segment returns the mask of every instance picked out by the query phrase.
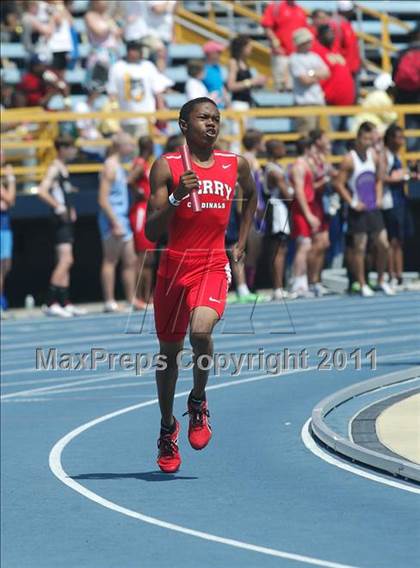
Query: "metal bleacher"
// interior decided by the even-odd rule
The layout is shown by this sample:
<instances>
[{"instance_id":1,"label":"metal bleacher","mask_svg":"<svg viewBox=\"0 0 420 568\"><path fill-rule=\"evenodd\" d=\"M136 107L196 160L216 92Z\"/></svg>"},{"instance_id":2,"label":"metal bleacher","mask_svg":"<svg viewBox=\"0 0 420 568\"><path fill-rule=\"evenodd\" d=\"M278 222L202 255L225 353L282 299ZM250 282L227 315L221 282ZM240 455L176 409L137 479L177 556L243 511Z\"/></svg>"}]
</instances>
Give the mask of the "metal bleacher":
<instances>
[{"instance_id":1,"label":"metal bleacher","mask_svg":"<svg viewBox=\"0 0 420 568\"><path fill-rule=\"evenodd\" d=\"M254 1L231 2L198 0L185 0L180 3L180 7L208 20L212 20L216 26L225 30L226 34L215 38L227 45L231 34L241 32L250 34L261 45L268 45L263 28L257 23L267 3ZM189 41L169 45L169 56L170 64L165 72L174 82L174 89L165 95L167 107L172 110L180 108L186 101L186 97L183 93L185 83L188 77L186 65L189 59L200 59L204 57L202 46L191 37ZM86 98L82 88L86 78L84 63L91 47L87 44L86 30L83 14L89 3L84 0L75 0L73 4L75 28L80 36L79 52L80 60L75 69L66 71L65 79L71 87L71 105L74 110L78 102ZM10 64L1 69L2 79L5 83L14 85L19 82L27 55L22 43L3 43L1 51L2 60L9 60ZM412 29L416 23L415 15L418 10L415 2L408 0L377 0L363 2L361 6L381 12L398 16ZM253 94L256 108L276 109L293 106L293 98L290 92L281 93L266 89L256 89ZM282 117L255 117L252 124L267 134L290 132L292 128L291 119ZM354 24L356 30L380 39L383 31L382 21L367 14L360 15ZM388 31L394 48L401 49L407 46L406 30L392 20L388 24ZM336 6L335 0L299 0L298 4L312 12L314 7L332 12ZM380 52L380 46L365 44L364 53L375 58ZM63 106L63 97L56 97L50 101L50 110L61 110ZM239 5L254 11L254 19L236 11Z\"/></svg>"}]
</instances>

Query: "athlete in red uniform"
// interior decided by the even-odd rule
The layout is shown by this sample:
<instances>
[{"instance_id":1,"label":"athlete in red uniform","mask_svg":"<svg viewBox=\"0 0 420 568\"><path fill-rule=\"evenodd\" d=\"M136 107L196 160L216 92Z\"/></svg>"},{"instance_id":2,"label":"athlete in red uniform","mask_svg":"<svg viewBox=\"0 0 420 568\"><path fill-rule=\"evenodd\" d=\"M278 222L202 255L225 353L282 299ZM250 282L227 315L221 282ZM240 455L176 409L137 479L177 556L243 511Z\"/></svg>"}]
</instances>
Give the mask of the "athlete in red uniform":
<instances>
[{"instance_id":1,"label":"athlete in red uniform","mask_svg":"<svg viewBox=\"0 0 420 568\"><path fill-rule=\"evenodd\" d=\"M180 111L179 126L186 139L192 159L192 171L184 171L181 154L177 152L164 155L154 163L150 174L151 192L151 207L146 224L146 237L156 242L164 232L168 231L168 245L161 257L154 296L155 323L160 345L160 355L165 364L166 369L156 371L157 388L162 419L160 436L158 441L159 453L157 462L161 470L168 473L177 471L181 463L177 442L180 425L173 415L173 402L178 371L178 355L182 350L188 324L190 328L190 340L194 356L193 387L188 400L189 428L188 437L193 449L204 449L211 437L211 429L208 420L209 415L205 392L208 375L197 363L201 355L209 357L213 356L213 343L211 335L214 327L223 314L230 277L229 265L224 246L224 241L235 185L238 181L243 189L244 201L238 242L233 246L232 255L237 262L242 256L256 206L256 189L247 162L239 155L214 150L220 127L220 114L213 100L204 97L188 101ZM198 192L202 210L196 213L192 211L189 195L194 189Z\"/></svg>"},{"instance_id":2,"label":"athlete in red uniform","mask_svg":"<svg viewBox=\"0 0 420 568\"><path fill-rule=\"evenodd\" d=\"M139 138L139 155L134 161L127 180L132 192L132 198L133 202L129 214L130 224L133 232L135 249L138 260L138 275L136 293L138 302L137 307L145 309L151 298L153 276L152 272L154 256L154 251L157 243L153 243L146 238L145 230L147 207L150 196L150 183L149 179L150 169L149 161L152 157L154 152L154 146L152 138L148 136L144 136Z\"/></svg>"}]
</instances>

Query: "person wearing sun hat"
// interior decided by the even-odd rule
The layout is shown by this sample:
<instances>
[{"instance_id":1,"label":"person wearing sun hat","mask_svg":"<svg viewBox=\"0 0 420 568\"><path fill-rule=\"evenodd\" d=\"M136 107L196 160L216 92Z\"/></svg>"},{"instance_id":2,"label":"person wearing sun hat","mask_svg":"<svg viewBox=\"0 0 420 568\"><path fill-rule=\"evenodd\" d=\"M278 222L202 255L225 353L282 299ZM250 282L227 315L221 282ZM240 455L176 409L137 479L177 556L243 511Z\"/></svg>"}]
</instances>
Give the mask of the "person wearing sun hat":
<instances>
[{"instance_id":1,"label":"person wearing sun hat","mask_svg":"<svg viewBox=\"0 0 420 568\"><path fill-rule=\"evenodd\" d=\"M217 104L219 108L224 108L228 102L228 96L224 85L223 70L220 61L221 54L226 48L226 46L219 42L211 40L203 44L203 51L205 55L205 64L203 81L211 97Z\"/></svg>"},{"instance_id":2,"label":"person wearing sun hat","mask_svg":"<svg viewBox=\"0 0 420 568\"><path fill-rule=\"evenodd\" d=\"M312 43L314 38L312 32L306 28L298 28L293 34L293 40L296 48L296 52L291 54L289 63L289 67L293 82L293 92L295 104L299 106L320 106L325 105L325 100L323 91L320 85L320 81L328 79L330 75L330 71L322 59L319 55L311 51ZM318 127L318 116L309 116L296 118L296 127L299 132L306 133Z\"/></svg>"}]
</instances>

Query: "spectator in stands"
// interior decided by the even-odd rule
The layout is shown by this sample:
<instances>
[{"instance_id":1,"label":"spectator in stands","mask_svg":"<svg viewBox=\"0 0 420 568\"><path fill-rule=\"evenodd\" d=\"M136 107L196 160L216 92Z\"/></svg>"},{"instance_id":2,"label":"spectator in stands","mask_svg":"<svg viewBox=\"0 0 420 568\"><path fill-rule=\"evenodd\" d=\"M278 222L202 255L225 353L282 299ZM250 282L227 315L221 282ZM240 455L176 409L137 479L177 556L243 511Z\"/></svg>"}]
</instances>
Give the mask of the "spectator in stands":
<instances>
[{"instance_id":1,"label":"spectator in stands","mask_svg":"<svg viewBox=\"0 0 420 568\"><path fill-rule=\"evenodd\" d=\"M312 237L312 245L308 257L308 269L309 289L316 296L322 296L327 292L321 282L321 275L325 260L325 255L330 245L329 238L329 223L324 204L324 197L327 191L332 175L333 170L328 161L328 157L331 151L331 144L327 134L323 131L318 129L310 132L310 147L308 159L313 175L314 200L311 205L311 211L316 215L320 222L317 232Z\"/></svg>"},{"instance_id":2,"label":"spectator in stands","mask_svg":"<svg viewBox=\"0 0 420 568\"><path fill-rule=\"evenodd\" d=\"M189 60L187 67L188 76L189 76L185 86L185 93L188 100L200 97L208 97L208 91L203 81L204 77L204 62L200 60Z\"/></svg>"},{"instance_id":3,"label":"spectator in stands","mask_svg":"<svg viewBox=\"0 0 420 568\"><path fill-rule=\"evenodd\" d=\"M329 25L321 25L318 29L317 41L312 47L312 51L320 56L329 69L330 76L326 79L319 82L324 92L325 100L328 105L345 106L355 104L355 87L353 78L347 63L343 56L334 49L335 33L333 28Z\"/></svg>"},{"instance_id":4,"label":"spectator in stands","mask_svg":"<svg viewBox=\"0 0 420 568\"><path fill-rule=\"evenodd\" d=\"M264 232L263 227L264 222L265 206L263 180L263 173L257 158L265 149L265 145L262 132L255 129L248 129L243 137L242 142L245 150L243 156L248 162L253 177L256 185L258 197L253 226L251 228L248 235L245 265L246 282L250 290L254 290L257 267L262 248Z\"/></svg>"},{"instance_id":5,"label":"spectator in stands","mask_svg":"<svg viewBox=\"0 0 420 568\"><path fill-rule=\"evenodd\" d=\"M383 280L388 261L389 244L382 214L379 208L382 206L382 176L379 156L373 149L374 140L373 135L375 127L370 123L363 123L359 128L354 148L343 158L335 184L336 189L345 203L349 205L348 222L348 231L350 250L347 256L352 273L360 288L361 295L367 298L375 294L366 282L365 271L365 256L369 239L374 245L376 265L378 276L378 288L388 295L394 295L394 290Z\"/></svg>"},{"instance_id":6,"label":"spectator in stands","mask_svg":"<svg viewBox=\"0 0 420 568\"><path fill-rule=\"evenodd\" d=\"M266 229L270 250L270 265L273 287L272 300L277 301L287 298L292 299L296 296L285 289L285 265L290 232L289 213L289 204L293 195L293 190L289 185L284 168L279 162L286 154L285 144L279 140L272 139L266 141L267 163L265 169L264 187L267 198Z\"/></svg>"},{"instance_id":7,"label":"spectator in stands","mask_svg":"<svg viewBox=\"0 0 420 568\"><path fill-rule=\"evenodd\" d=\"M98 199L100 210L98 221L102 241L103 257L101 276L103 292L105 303L104 312L115 312L120 310L115 298L115 277L117 265L121 260L122 266L121 273L126 300L136 307L137 303L135 296L135 276L136 258L133 241L133 235L130 227L129 216L129 197L127 181L127 175L122 164L134 151L134 140L126 133L121 132L113 136L110 152L101 172Z\"/></svg>"},{"instance_id":8,"label":"spectator in stands","mask_svg":"<svg viewBox=\"0 0 420 568\"><path fill-rule=\"evenodd\" d=\"M16 181L13 169L10 164L5 165L4 155L3 151L0 151L0 163L3 175L0 180L0 308L1 320L4 316L4 312L8 307L7 299L4 294L4 288L5 280L11 268L12 260L13 237L11 228L10 215L10 209L15 205L16 191Z\"/></svg>"},{"instance_id":9,"label":"spectator in stands","mask_svg":"<svg viewBox=\"0 0 420 568\"><path fill-rule=\"evenodd\" d=\"M318 54L311 51L313 39L313 35L308 28L299 28L293 34L293 38L297 51L290 56L290 70L293 80L293 91L295 103L299 106L321 106L325 105L325 97L320 82L327 80L330 76L330 72L327 66ZM306 133L318 127L319 117L311 116L300 117L296 119L296 125L298 132Z\"/></svg>"},{"instance_id":10,"label":"spectator in stands","mask_svg":"<svg viewBox=\"0 0 420 568\"><path fill-rule=\"evenodd\" d=\"M312 245L312 240L320 230L321 222L314 209L315 192L313 174L309 161L310 143L309 138L300 138L297 143L297 151L298 157L292 167L290 177L295 193L291 208L292 237L295 241L295 254L292 267L292 286L291 291L299 297L307 297L313 294L309 291L308 274L308 258Z\"/></svg>"},{"instance_id":11,"label":"spectator in stands","mask_svg":"<svg viewBox=\"0 0 420 568\"><path fill-rule=\"evenodd\" d=\"M276 88L280 90L290 90L292 86L288 69L289 57L295 50L295 45L293 39L293 35L296 30L300 28L308 27L307 17L305 11L293 0L284 0L280 1L273 1L269 3L265 10L260 24L265 28L267 36L270 42L272 51L272 73Z\"/></svg>"},{"instance_id":12,"label":"spectator in stands","mask_svg":"<svg viewBox=\"0 0 420 568\"><path fill-rule=\"evenodd\" d=\"M320 56L329 69L330 75L328 78L320 82L327 105L343 106L355 104L355 85L353 77L347 63L342 54L338 52L338 48L334 47L336 34L332 26L323 24L317 28L317 41L313 43L312 51ZM332 115L330 118L332 129L336 131L343 131L347 130L347 116ZM334 144L334 153L343 153L343 145L341 141L337 141L339 142Z\"/></svg>"},{"instance_id":13,"label":"spectator in stands","mask_svg":"<svg viewBox=\"0 0 420 568\"><path fill-rule=\"evenodd\" d=\"M396 97L395 102L398 104L420 104L420 22L416 27L409 35L409 44L407 48L398 54L394 67L393 78L396 85ZM406 114L406 129L420 129L420 118L419 114ZM409 151L420 151L420 137L407 139L407 147Z\"/></svg>"},{"instance_id":14,"label":"spectator in stands","mask_svg":"<svg viewBox=\"0 0 420 568\"><path fill-rule=\"evenodd\" d=\"M102 88L91 83L87 87L87 99L78 101L75 106L74 112L81 115L91 112L95 112L99 110L95 104L103 94ZM80 118L76 123L79 137L88 141L92 141L103 138L99 128L99 121L95 119L84 118ZM81 146L80 149L81 154L89 161L100 162L104 161L105 153L105 146L100 145L96 146L91 144Z\"/></svg>"},{"instance_id":15,"label":"spectator in stands","mask_svg":"<svg viewBox=\"0 0 420 568\"><path fill-rule=\"evenodd\" d=\"M3 0L1 12L1 33L0 38L1 42L20 42L22 32L20 7L16 6L16 2L8 0Z\"/></svg>"},{"instance_id":16,"label":"spectator in stands","mask_svg":"<svg viewBox=\"0 0 420 568\"><path fill-rule=\"evenodd\" d=\"M403 168L399 154L404 145L404 130L394 123L387 128L384 138L384 151L382 155L383 169L385 173L384 180L384 192L382 204L385 225L390 243L389 258L389 274L392 288L402 288L403 282L403 270L404 266L403 255L403 249L406 238L412 236L413 230L413 223L407 197L404 190L404 185L411 177L409 171Z\"/></svg>"},{"instance_id":17,"label":"spectator in stands","mask_svg":"<svg viewBox=\"0 0 420 568\"><path fill-rule=\"evenodd\" d=\"M65 3L61 0L49 1L49 8L51 12L54 26L53 31L49 39L49 48L52 53L52 68L56 71L60 78L64 78L64 72L70 59L73 48L73 41L71 29L72 25L72 16Z\"/></svg>"},{"instance_id":18,"label":"spectator in stands","mask_svg":"<svg viewBox=\"0 0 420 568\"><path fill-rule=\"evenodd\" d=\"M84 17L90 49L86 65L88 72L88 82L93 81L97 83L106 84L110 66L118 60L121 54L122 48L121 38L124 31L117 24L112 16L108 0L90 0L89 8Z\"/></svg>"},{"instance_id":19,"label":"spectator in stands","mask_svg":"<svg viewBox=\"0 0 420 568\"><path fill-rule=\"evenodd\" d=\"M47 107L48 103L52 97L65 91L64 86L60 81L55 82L45 80L45 73L47 70L46 63L42 56L36 54L31 57L29 65L29 69L22 77L18 88L25 96L27 106L38 106ZM47 79L49 76L47 73Z\"/></svg>"},{"instance_id":20,"label":"spectator in stands","mask_svg":"<svg viewBox=\"0 0 420 568\"><path fill-rule=\"evenodd\" d=\"M333 23L338 41L338 49L345 59L354 78L357 82L357 75L361 68L361 59L357 36L352 26L351 21L354 17L355 13L355 9L354 2L350 0L337 0L337 12L333 19Z\"/></svg>"},{"instance_id":21,"label":"spectator in stands","mask_svg":"<svg viewBox=\"0 0 420 568\"><path fill-rule=\"evenodd\" d=\"M148 9L147 4L149 3L142 0L121 0L117 5L123 21L124 39L127 42L136 41L140 40L144 37L149 35L149 29L147 23Z\"/></svg>"},{"instance_id":22,"label":"spectator in stands","mask_svg":"<svg viewBox=\"0 0 420 568\"><path fill-rule=\"evenodd\" d=\"M154 251L156 247L156 243L150 241L145 234L146 213L151 191L149 179L150 168L154 158L154 144L151 137L147 136L139 138L139 156L134 160L131 171L128 176L128 183L132 192L132 205L130 211L130 222L134 237L134 244L138 262L136 296L138 301L137 308L143 306L145 310L151 302L153 275Z\"/></svg>"},{"instance_id":23,"label":"spectator in stands","mask_svg":"<svg viewBox=\"0 0 420 568\"><path fill-rule=\"evenodd\" d=\"M147 4L148 8L147 13L147 25L149 30L149 34L160 42L160 46L156 49L152 60L161 72L165 71L168 56L167 53L170 43L174 41L174 15L177 4L177 0L150 0Z\"/></svg>"},{"instance_id":24,"label":"spectator in stands","mask_svg":"<svg viewBox=\"0 0 420 568\"><path fill-rule=\"evenodd\" d=\"M114 63L110 69L107 89L111 100L118 102L119 108L124 111L153 113L156 109L164 107L163 93L167 88L173 85L173 81L159 72L155 65L151 62L143 59L142 54L143 44L137 41L129 41L127 45L127 53L126 58ZM148 121L144 118L133 118L122 121L122 125L124 129L136 138L148 134Z\"/></svg>"},{"instance_id":25,"label":"spectator in stands","mask_svg":"<svg viewBox=\"0 0 420 568\"><path fill-rule=\"evenodd\" d=\"M228 226L226 231L225 240L226 253L229 259L233 279L236 289L236 295L227 299L228 303L250 303L255 304L259 297L255 294L251 293L246 282L244 259L243 257L237 261L233 261L232 249L238 240L239 234L241 199L241 190L238 184L235 188L235 195L231 207Z\"/></svg>"},{"instance_id":26,"label":"spectator in stands","mask_svg":"<svg viewBox=\"0 0 420 568\"><path fill-rule=\"evenodd\" d=\"M353 122L352 129L355 133L363 122L370 122L374 124L379 132L379 135L382 136L387 127L395 121L398 117L397 113L393 110L394 83L390 74L386 73L381 73L374 79L374 90L370 91L360 104L365 111L357 115ZM383 110L378 112L381 107Z\"/></svg>"},{"instance_id":27,"label":"spectator in stands","mask_svg":"<svg viewBox=\"0 0 420 568\"><path fill-rule=\"evenodd\" d=\"M221 53L225 50L225 46L218 42L214 41L209 41L204 44L203 49L205 56L205 72L203 81L212 99L217 103L218 107L222 109L229 105L229 98L224 84L223 71L220 61Z\"/></svg>"},{"instance_id":28,"label":"spectator in stands","mask_svg":"<svg viewBox=\"0 0 420 568\"><path fill-rule=\"evenodd\" d=\"M70 273L73 261L74 227L77 217L73 201L74 189L71 185L67 165L76 155L76 150L73 138L65 136L55 139L55 145L57 156L48 169L38 189L38 197L49 206L53 212L52 221L54 232L54 241L57 263L50 277L47 305L44 309L45 315L65 318L86 314L85 310L75 307L70 301L69 295L70 287Z\"/></svg>"},{"instance_id":29,"label":"spectator in stands","mask_svg":"<svg viewBox=\"0 0 420 568\"><path fill-rule=\"evenodd\" d=\"M55 25L52 11L50 7L46 2L38 0L29 0L25 6L22 18L23 34L23 43L29 57L35 54L42 56L50 62L52 55L49 43L55 29Z\"/></svg>"},{"instance_id":30,"label":"spectator in stands","mask_svg":"<svg viewBox=\"0 0 420 568\"><path fill-rule=\"evenodd\" d=\"M253 78L248 62L248 58L252 51L252 44L248 35L238 35L232 40L230 45L231 57L229 61L228 72L227 88L231 96L232 102L231 109L243 112L248 110L252 104L252 88L262 86L266 83L267 79L264 75L258 75ZM240 132L238 123L233 123L232 133L236 136ZM240 148L238 143L232 145L233 150L239 152Z\"/></svg>"},{"instance_id":31,"label":"spectator in stands","mask_svg":"<svg viewBox=\"0 0 420 568\"><path fill-rule=\"evenodd\" d=\"M312 26L311 24L310 30L313 34L316 39L318 35L318 31L321 26L327 25L331 25L331 14L324 10L320 9L314 9L311 14L311 20Z\"/></svg>"}]
</instances>

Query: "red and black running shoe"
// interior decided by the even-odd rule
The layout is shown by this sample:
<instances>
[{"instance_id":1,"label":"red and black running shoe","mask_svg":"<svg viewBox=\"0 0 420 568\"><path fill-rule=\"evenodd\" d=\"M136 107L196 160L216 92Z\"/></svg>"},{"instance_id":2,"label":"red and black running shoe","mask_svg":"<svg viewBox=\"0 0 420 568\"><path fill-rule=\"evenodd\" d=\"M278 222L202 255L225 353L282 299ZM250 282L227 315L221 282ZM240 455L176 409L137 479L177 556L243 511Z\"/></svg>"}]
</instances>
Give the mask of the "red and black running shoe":
<instances>
[{"instance_id":1,"label":"red and black running shoe","mask_svg":"<svg viewBox=\"0 0 420 568\"><path fill-rule=\"evenodd\" d=\"M178 446L178 437L180 429L179 423L174 417L175 423L175 427L173 433L161 434L158 440L158 447L159 451L157 461L159 468L166 473L175 473L179 468L181 464L181 458Z\"/></svg>"},{"instance_id":2,"label":"red and black running shoe","mask_svg":"<svg viewBox=\"0 0 420 568\"><path fill-rule=\"evenodd\" d=\"M195 450L200 450L207 446L212 436L212 430L208 420L210 415L208 410L207 401L202 401L198 403L193 402L190 394L188 401L188 410L182 416L189 415L189 423L188 436L190 444Z\"/></svg>"}]
</instances>

